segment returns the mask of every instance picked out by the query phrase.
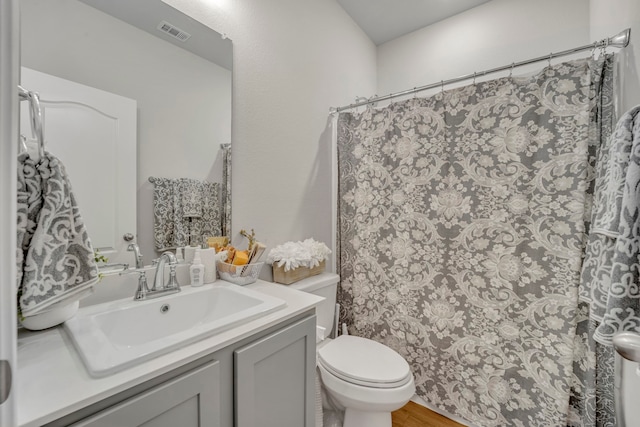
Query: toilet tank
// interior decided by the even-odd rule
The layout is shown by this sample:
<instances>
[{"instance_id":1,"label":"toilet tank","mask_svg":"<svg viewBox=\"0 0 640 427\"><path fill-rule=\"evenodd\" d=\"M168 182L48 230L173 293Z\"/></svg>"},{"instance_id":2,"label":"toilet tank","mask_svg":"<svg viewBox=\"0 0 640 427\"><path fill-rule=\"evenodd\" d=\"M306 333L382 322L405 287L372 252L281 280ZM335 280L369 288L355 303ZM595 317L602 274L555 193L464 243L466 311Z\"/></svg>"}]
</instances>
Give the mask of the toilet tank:
<instances>
[{"instance_id":1,"label":"toilet tank","mask_svg":"<svg viewBox=\"0 0 640 427\"><path fill-rule=\"evenodd\" d=\"M316 307L317 325L325 328L325 336L329 336L333 328L337 289L337 285L340 279L339 275L332 273L324 273L298 281L288 286L291 288L313 294L326 298Z\"/></svg>"}]
</instances>

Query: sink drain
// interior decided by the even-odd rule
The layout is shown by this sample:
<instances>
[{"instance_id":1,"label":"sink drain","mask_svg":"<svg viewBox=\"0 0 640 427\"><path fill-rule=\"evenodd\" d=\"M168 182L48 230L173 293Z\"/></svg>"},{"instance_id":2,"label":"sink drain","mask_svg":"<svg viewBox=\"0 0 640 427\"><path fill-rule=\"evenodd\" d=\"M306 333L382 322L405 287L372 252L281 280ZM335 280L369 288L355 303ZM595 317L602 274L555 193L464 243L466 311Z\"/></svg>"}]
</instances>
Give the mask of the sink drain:
<instances>
[{"instance_id":1,"label":"sink drain","mask_svg":"<svg viewBox=\"0 0 640 427\"><path fill-rule=\"evenodd\" d=\"M163 313L163 314L168 312L170 308L170 305L168 304L163 304L160 309L160 312Z\"/></svg>"}]
</instances>

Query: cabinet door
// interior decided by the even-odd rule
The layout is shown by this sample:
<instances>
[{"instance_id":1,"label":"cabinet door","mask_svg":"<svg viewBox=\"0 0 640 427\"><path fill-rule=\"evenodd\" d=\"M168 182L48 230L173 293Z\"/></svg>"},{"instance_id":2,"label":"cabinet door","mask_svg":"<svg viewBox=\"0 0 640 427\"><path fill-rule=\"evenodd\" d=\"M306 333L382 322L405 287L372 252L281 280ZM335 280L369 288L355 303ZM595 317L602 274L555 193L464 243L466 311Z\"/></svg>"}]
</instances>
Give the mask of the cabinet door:
<instances>
[{"instance_id":1,"label":"cabinet door","mask_svg":"<svg viewBox=\"0 0 640 427\"><path fill-rule=\"evenodd\" d=\"M236 427L312 427L315 423L315 316L311 316L235 351L234 355L235 365L235 405Z\"/></svg>"},{"instance_id":2,"label":"cabinet door","mask_svg":"<svg viewBox=\"0 0 640 427\"><path fill-rule=\"evenodd\" d=\"M220 369L218 361L213 361L165 383L103 411L72 426L74 427L139 427L220 427L220 395L219 391Z\"/></svg>"}]
</instances>

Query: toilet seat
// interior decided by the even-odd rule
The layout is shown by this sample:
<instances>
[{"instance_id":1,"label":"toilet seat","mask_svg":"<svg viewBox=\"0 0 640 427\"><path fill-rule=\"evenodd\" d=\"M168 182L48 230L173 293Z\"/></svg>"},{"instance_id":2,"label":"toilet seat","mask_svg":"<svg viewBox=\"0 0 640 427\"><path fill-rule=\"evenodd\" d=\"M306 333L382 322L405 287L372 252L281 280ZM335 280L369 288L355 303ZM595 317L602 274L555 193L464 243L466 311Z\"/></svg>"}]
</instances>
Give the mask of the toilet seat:
<instances>
[{"instance_id":1,"label":"toilet seat","mask_svg":"<svg viewBox=\"0 0 640 427\"><path fill-rule=\"evenodd\" d=\"M409 383L413 378L408 364L403 357L389 347L369 339L348 335L342 335L323 346L318 351L318 362L326 371L345 382L371 388L387 389L401 387Z\"/></svg>"}]
</instances>

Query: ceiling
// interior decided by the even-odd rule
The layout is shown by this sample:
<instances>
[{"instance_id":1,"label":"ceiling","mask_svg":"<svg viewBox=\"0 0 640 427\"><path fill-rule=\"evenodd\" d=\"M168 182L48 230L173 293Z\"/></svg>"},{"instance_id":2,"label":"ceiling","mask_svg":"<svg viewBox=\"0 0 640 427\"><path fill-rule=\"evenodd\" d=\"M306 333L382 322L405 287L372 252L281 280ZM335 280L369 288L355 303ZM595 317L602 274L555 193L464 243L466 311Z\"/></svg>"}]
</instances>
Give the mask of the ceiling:
<instances>
[{"instance_id":1,"label":"ceiling","mask_svg":"<svg viewBox=\"0 0 640 427\"><path fill-rule=\"evenodd\" d=\"M487 2L491 0L336 0L377 46L391 40L452 16Z\"/></svg>"},{"instance_id":2,"label":"ceiling","mask_svg":"<svg viewBox=\"0 0 640 427\"><path fill-rule=\"evenodd\" d=\"M201 23L184 15L161 0L81 0L81 1L190 51L206 58L228 69L232 66L231 43ZM336 0L375 44L379 45L482 4L491 0ZM190 39L183 43L169 37L157 30L158 23L163 20L193 35Z\"/></svg>"}]
</instances>

